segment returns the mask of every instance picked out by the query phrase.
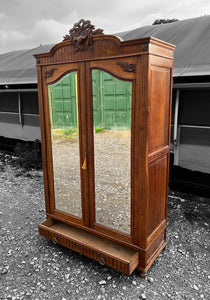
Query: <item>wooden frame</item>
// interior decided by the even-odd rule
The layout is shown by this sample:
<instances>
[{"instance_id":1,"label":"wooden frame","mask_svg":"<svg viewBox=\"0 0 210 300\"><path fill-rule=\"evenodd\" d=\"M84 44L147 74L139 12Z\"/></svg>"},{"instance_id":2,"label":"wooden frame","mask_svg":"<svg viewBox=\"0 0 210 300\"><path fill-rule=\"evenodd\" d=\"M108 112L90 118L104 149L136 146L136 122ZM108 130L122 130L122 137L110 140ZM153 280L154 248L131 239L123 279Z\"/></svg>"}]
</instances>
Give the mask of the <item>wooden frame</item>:
<instances>
[{"instance_id":1,"label":"wooden frame","mask_svg":"<svg viewBox=\"0 0 210 300\"><path fill-rule=\"evenodd\" d=\"M166 230L168 187L171 103L173 52L174 46L153 38L147 38L129 41L120 41L116 36L103 35L101 31L93 31L79 43L74 28L73 32L61 43L54 46L49 53L35 55L37 62L39 101L42 143L43 165L47 221L39 225L40 234L74 250L90 257L118 270L129 274L136 268L141 271L141 276L145 276L145 273L166 244ZM91 72L94 68L108 72L118 78L132 82L132 110L131 133L131 231L129 235L96 223L95 219L94 176L93 121L92 96L92 83ZM77 71L79 108L80 158L82 205L82 219L54 209L53 173L47 85L57 81L57 80L70 71ZM120 247L123 253L129 253L127 262L119 261L115 250L109 252L106 244L112 243L113 249ZM81 20L76 26L90 26L89 21ZM87 167L84 171L82 167L85 159L87 159ZM102 248L97 248L97 242L103 244ZM71 236L73 231L77 232L75 237ZM91 246L94 242L94 250Z\"/></svg>"}]
</instances>

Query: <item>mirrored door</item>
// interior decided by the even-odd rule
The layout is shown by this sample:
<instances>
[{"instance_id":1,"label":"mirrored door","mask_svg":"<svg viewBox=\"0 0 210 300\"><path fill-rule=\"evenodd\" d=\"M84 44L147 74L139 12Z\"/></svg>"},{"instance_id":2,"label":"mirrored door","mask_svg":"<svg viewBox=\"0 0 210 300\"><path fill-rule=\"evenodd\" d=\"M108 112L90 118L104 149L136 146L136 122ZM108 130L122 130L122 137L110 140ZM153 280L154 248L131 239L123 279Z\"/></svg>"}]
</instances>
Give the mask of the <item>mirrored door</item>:
<instances>
[{"instance_id":1,"label":"mirrored door","mask_svg":"<svg viewBox=\"0 0 210 300\"><path fill-rule=\"evenodd\" d=\"M92 72L92 96L93 118L94 168L94 177L95 219L96 223L100 224L107 227L127 234L131 234L131 116L132 82L119 79L107 72L95 68Z\"/></svg>"},{"instance_id":2,"label":"mirrored door","mask_svg":"<svg viewBox=\"0 0 210 300\"><path fill-rule=\"evenodd\" d=\"M58 210L72 215L77 217L82 218L81 192L80 169L79 125L78 108L77 85L77 72L70 72L54 83L48 85L48 90L49 112L50 117L51 139L52 158L53 168L54 196L54 207Z\"/></svg>"}]
</instances>

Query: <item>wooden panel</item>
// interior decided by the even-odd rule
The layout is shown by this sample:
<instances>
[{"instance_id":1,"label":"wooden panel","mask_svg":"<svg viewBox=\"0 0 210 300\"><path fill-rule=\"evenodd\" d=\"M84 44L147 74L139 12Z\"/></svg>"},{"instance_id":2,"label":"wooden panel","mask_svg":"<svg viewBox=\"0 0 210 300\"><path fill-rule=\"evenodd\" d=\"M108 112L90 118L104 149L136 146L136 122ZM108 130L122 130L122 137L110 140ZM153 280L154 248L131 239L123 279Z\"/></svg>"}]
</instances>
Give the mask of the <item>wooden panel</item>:
<instances>
[{"instance_id":1,"label":"wooden panel","mask_svg":"<svg viewBox=\"0 0 210 300\"><path fill-rule=\"evenodd\" d=\"M39 233L44 236L53 241L82 254L96 260L100 263L111 267L127 274L131 274L138 265L139 260L138 257L138 251L129 248L114 242L101 237L95 235L80 229L49 219L43 223L39 225Z\"/></svg>"},{"instance_id":2,"label":"wooden panel","mask_svg":"<svg viewBox=\"0 0 210 300\"><path fill-rule=\"evenodd\" d=\"M170 109L170 69L165 67L153 66L151 68L151 88L150 109L149 126L150 130L149 151L150 153L168 144L169 136L169 131Z\"/></svg>"},{"instance_id":3,"label":"wooden panel","mask_svg":"<svg viewBox=\"0 0 210 300\"><path fill-rule=\"evenodd\" d=\"M146 251L146 264L149 265L151 261L155 259L157 257L157 253L160 248L165 247L165 230L163 230L154 240L150 245Z\"/></svg>"},{"instance_id":4,"label":"wooden panel","mask_svg":"<svg viewBox=\"0 0 210 300\"><path fill-rule=\"evenodd\" d=\"M172 59L174 46L170 44L160 41L154 38L145 38L136 40L126 41L120 41L120 39L115 36L107 35L96 35L92 36L92 40L93 46L91 47L91 51L75 51L74 47L70 41L65 41L56 45L51 49L50 53L38 54L34 55L37 60L37 64L41 64L45 65L60 62L82 61L86 61L93 60L97 58L103 59L119 56L127 57L132 56L138 54L146 54L149 52L163 57L166 56ZM151 43L150 47L148 43Z\"/></svg>"},{"instance_id":5,"label":"wooden panel","mask_svg":"<svg viewBox=\"0 0 210 300\"><path fill-rule=\"evenodd\" d=\"M154 162L150 164L149 169L149 183L150 187L149 190L148 209L148 213L147 211L148 217L148 221L147 236L149 236L160 224L166 217L167 190L167 183L168 185L167 178L168 178L167 173L168 160L167 159L168 155L165 155L165 156Z\"/></svg>"},{"instance_id":6,"label":"wooden panel","mask_svg":"<svg viewBox=\"0 0 210 300\"><path fill-rule=\"evenodd\" d=\"M145 236L146 228L147 203L148 193L148 164L147 153L148 127L148 116L149 112L148 105L148 86L149 84L147 79L148 77L149 61L148 56L142 56L139 60L137 66L138 71L136 75L136 90L134 96L134 100L132 104L132 128L133 140L132 163L133 171L131 175L133 181L132 190L133 194L132 211L132 234L133 242L143 249L147 248L146 247L146 240Z\"/></svg>"},{"instance_id":7,"label":"wooden panel","mask_svg":"<svg viewBox=\"0 0 210 300\"><path fill-rule=\"evenodd\" d=\"M166 246L165 237L165 229L161 231L160 231L153 241L151 242L147 248L148 249L139 249L139 263L138 268L143 274L141 272L140 276L145 278L145 274L155 260L164 248Z\"/></svg>"},{"instance_id":8,"label":"wooden panel","mask_svg":"<svg viewBox=\"0 0 210 300\"><path fill-rule=\"evenodd\" d=\"M40 121L40 129L41 137L42 155L43 175L44 186L45 198L45 203L46 213L49 213L50 211L49 191L48 173L47 162L47 143L46 138L45 119L44 103L43 84L42 71L40 66L37 66L37 70L38 90L39 109Z\"/></svg>"}]
</instances>

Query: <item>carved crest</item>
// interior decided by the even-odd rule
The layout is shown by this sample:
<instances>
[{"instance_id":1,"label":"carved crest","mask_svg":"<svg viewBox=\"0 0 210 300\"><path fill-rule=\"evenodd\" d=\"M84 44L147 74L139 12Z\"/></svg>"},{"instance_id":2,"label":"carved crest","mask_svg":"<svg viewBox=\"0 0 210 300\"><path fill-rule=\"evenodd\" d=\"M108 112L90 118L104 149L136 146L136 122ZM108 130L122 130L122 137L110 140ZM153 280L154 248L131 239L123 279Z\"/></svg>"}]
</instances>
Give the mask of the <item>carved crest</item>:
<instances>
[{"instance_id":1,"label":"carved crest","mask_svg":"<svg viewBox=\"0 0 210 300\"><path fill-rule=\"evenodd\" d=\"M101 29L96 29L95 31L95 26L91 24L92 23L88 20L81 19L78 23L75 23L73 28L70 30L69 31L69 35L64 36L64 41L66 40L70 40L75 48L75 53L79 51L86 51L89 49L93 49L93 43L92 36L94 35L103 34L103 30Z\"/></svg>"}]
</instances>

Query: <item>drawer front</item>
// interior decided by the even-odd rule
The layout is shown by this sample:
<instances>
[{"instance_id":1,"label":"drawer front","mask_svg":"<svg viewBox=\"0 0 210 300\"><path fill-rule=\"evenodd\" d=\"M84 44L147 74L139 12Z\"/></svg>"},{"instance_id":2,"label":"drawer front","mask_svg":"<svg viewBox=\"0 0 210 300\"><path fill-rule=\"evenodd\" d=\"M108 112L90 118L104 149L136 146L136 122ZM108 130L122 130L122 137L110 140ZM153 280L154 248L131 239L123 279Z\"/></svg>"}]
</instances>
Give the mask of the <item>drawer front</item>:
<instances>
[{"instance_id":1,"label":"drawer front","mask_svg":"<svg viewBox=\"0 0 210 300\"><path fill-rule=\"evenodd\" d=\"M39 234L53 241L54 242L73 250L79 253L97 261L102 265L106 265L117 270L126 274L130 275L137 266L138 264L138 252L135 257L135 261L132 260L131 262L124 261L110 254L108 254L100 250L94 248L77 240L73 239L70 237L54 231L43 224L39 224Z\"/></svg>"}]
</instances>

